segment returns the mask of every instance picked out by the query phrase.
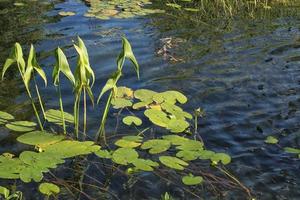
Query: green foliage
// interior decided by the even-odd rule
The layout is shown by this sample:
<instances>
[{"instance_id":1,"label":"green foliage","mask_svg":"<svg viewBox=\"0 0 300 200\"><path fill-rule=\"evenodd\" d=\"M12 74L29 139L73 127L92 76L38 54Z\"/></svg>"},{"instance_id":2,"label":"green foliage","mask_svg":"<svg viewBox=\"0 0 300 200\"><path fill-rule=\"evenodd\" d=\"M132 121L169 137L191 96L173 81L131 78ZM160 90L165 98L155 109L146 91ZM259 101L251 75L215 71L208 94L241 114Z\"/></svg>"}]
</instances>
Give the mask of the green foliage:
<instances>
[{"instance_id":1,"label":"green foliage","mask_svg":"<svg viewBox=\"0 0 300 200\"><path fill-rule=\"evenodd\" d=\"M277 144L278 143L278 139L273 136L269 136L265 139L265 143L270 144Z\"/></svg>"},{"instance_id":2,"label":"green foliage","mask_svg":"<svg viewBox=\"0 0 300 200\"><path fill-rule=\"evenodd\" d=\"M128 165L128 164L133 162L134 160L138 158L139 155L138 154L136 150L129 148L118 148L112 155L112 160L116 163L122 165Z\"/></svg>"},{"instance_id":3,"label":"green foliage","mask_svg":"<svg viewBox=\"0 0 300 200\"><path fill-rule=\"evenodd\" d=\"M47 121L61 126L63 123L62 114L60 110L58 110L50 109L45 112ZM65 112L63 113L64 117L64 121L68 123L73 124L74 122L74 116L72 114Z\"/></svg>"},{"instance_id":4,"label":"green foliage","mask_svg":"<svg viewBox=\"0 0 300 200\"><path fill-rule=\"evenodd\" d=\"M5 125L6 127L7 128L13 131L20 132L26 132L33 131L37 128L36 127L37 124L33 122L27 121L14 121L16 122L11 122Z\"/></svg>"},{"instance_id":5,"label":"green foliage","mask_svg":"<svg viewBox=\"0 0 300 200\"><path fill-rule=\"evenodd\" d=\"M159 165L158 163L151 160L140 159L136 159L132 161L132 163L135 167L136 169L146 171L152 171L154 170L153 167L158 167Z\"/></svg>"},{"instance_id":6,"label":"green foliage","mask_svg":"<svg viewBox=\"0 0 300 200\"><path fill-rule=\"evenodd\" d=\"M10 192L7 188L0 186L0 194L3 195L4 199L7 199L9 197L10 193Z\"/></svg>"},{"instance_id":7,"label":"green foliage","mask_svg":"<svg viewBox=\"0 0 300 200\"><path fill-rule=\"evenodd\" d=\"M133 124L136 124L134 125L138 126L142 125L142 120L139 118L135 116L126 116L126 117L122 119L123 123L129 126Z\"/></svg>"},{"instance_id":8,"label":"green foliage","mask_svg":"<svg viewBox=\"0 0 300 200\"><path fill-rule=\"evenodd\" d=\"M285 147L284 150L285 152L294 154L298 154L298 158L300 158L300 149L298 149L290 147Z\"/></svg>"},{"instance_id":9,"label":"green foliage","mask_svg":"<svg viewBox=\"0 0 300 200\"><path fill-rule=\"evenodd\" d=\"M229 164L231 162L231 158L228 154L222 153L216 153L211 157L211 162L212 160L213 164L218 164L216 163L221 162L225 165Z\"/></svg>"},{"instance_id":10,"label":"green foliage","mask_svg":"<svg viewBox=\"0 0 300 200\"><path fill-rule=\"evenodd\" d=\"M136 0L138 1L124 0L121 1L117 0L106 1L96 0L89 0L88 2L90 3L91 7L85 15L87 17L94 17L99 19L106 20L112 18L129 18L137 16L142 16L155 13L160 13L164 12L163 10L146 8L144 6L152 3L151 2L150 0Z\"/></svg>"},{"instance_id":11,"label":"green foliage","mask_svg":"<svg viewBox=\"0 0 300 200\"><path fill-rule=\"evenodd\" d=\"M182 178L182 182L186 185L197 185L202 183L203 182L203 178L200 176L195 176L192 174L188 174L190 175L185 176Z\"/></svg>"},{"instance_id":12,"label":"green foliage","mask_svg":"<svg viewBox=\"0 0 300 200\"><path fill-rule=\"evenodd\" d=\"M6 112L0 111L0 125L4 125L4 124L8 123L8 121L16 119L13 117L15 116L13 116L10 114Z\"/></svg>"},{"instance_id":13,"label":"green foliage","mask_svg":"<svg viewBox=\"0 0 300 200\"><path fill-rule=\"evenodd\" d=\"M170 156L160 156L159 159L161 163L170 168L178 170L184 170L187 165L188 167L188 163L178 158Z\"/></svg>"},{"instance_id":14,"label":"green foliage","mask_svg":"<svg viewBox=\"0 0 300 200\"><path fill-rule=\"evenodd\" d=\"M39 185L39 191L43 194L48 196L53 195L55 195L59 193L60 192L60 188L56 185L52 183L43 183Z\"/></svg>"},{"instance_id":15,"label":"green foliage","mask_svg":"<svg viewBox=\"0 0 300 200\"><path fill-rule=\"evenodd\" d=\"M149 149L149 153L152 154L156 154L166 151L171 147L171 143L169 141L160 139L151 139L153 140L149 140L143 143L143 146L142 144L141 149Z\"/></svg>"}]
</instances>

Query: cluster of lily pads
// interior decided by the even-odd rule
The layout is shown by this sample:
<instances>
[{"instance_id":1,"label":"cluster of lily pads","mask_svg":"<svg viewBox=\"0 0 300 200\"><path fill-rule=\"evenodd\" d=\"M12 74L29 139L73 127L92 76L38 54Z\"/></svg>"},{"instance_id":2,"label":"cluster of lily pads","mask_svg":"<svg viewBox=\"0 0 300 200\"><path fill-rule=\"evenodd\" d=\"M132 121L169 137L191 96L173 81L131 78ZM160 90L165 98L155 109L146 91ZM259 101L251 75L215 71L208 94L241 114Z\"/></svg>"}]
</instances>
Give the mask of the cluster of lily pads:
<instances>
[{"instance_id":1,"label":"cluster of lily pads","mask_svg":"<svg viewBox=\"0 0 300 200\"><path fill-rule=\"evenodd\" d=\"M86 1L90 5L90 9L88 11L85 15L87 17L93 17L101 19L120 18L128 18L138 16L142 16L155 13L163 13L164 11L159 9L155 9L147 8L146 6L152 3L151 2L150 0L134 0L136 1L128 0L90 0Z\"/></svg>"}]
</instances>

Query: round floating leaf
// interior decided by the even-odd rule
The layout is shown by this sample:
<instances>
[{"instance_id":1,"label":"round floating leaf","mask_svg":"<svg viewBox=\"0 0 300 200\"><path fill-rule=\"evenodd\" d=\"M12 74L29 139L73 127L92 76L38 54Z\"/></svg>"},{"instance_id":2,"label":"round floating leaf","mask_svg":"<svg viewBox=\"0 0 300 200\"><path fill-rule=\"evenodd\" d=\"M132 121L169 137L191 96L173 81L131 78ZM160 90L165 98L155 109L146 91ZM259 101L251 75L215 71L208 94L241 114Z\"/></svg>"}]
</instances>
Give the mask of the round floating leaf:
<instances>
[{"instance_id":1,"label":"round floating leaf","mask_svg":"<svg viewBox=\"0 0 300 200\"><path fill-rule=\"evenodd\" d=\"M156 94L158 93L151 90L145 89L138 89L140 90L136 90L134 93L134 97L144 102L148 102L151 101L152 103L152 97Z\"/></svg>"},{"instance_id":2,"label":"round floating leaf","mask_svg":"<svg viewBox=\"0 0 300 200\"><path fill-rule=\"evenodd\" d=\"M41 147L53 144L59 142L65 138L64 136L60 135L56 135L41 131L34 131L22 135L17 138L17 142L18 141L25 144L39 146Z\"/></svg>"},{"instance_id":3,"label":"round floating leaf","mask_svg":"<svg viewBox=\"0 0 300 200\"><path fill-rule=\"evenodd\" d=\"M162 137L164 138L162 139L170 141L172 144L173 145L181 145L188 141L189 141L189 139L176 135L167 135Z\"/></svg>"},{"instance_id":4,"label":"round floating leaf","mask_svg":"<svg viewBox=\"0 0 300 200\"><path fill-rule=\"evenodd\" d=\"M149 140L143 143L143 146L142 144L141 149L150 149L149 152L151 154L156 154L166 151L170 148L171 144L169 141L165 140L157 139L152 139L154 140Z\"/></svg>"},{"instance_id":5,"label":"round floating leaf","mask_svg":"<svg viewBox=\"0 0 300 200\"><path fill-rule=\"evenodd\" d=\"M187 97L181 93L177 91L165 91L167 92L157 93L157 94L153 96L153 100L158 103L166 102L171 104L175 104L176 102L177 101L182 104L186 103L187 101Z\"/></svg>"},{"instance_id":6,"label":"round floating leaf","mask_svg":"<svg viewBox=\"0 0 300 200\"><path fill-rule=\"evenodd\" d=\"M198 158L199 154L199 152L197 151L180 151L175 155L178 157L186 161L190 161L195 160Z\"/></svg>"},{"instance_id":7,"label":"round floating leaf","mask_svg":"<svg viewBox=\"0 0 300 200\"><path fill-rule=\"evenodd\" d=\"M46 116L48 122L54 123L58 125L62 125L62 118L61 111L59 110L50 109L45 112ZM73 124L74 122L74 116L66 112L64 112L64 118L65 122L67 122Z\"/></svg>"},{"instance_id":8,"label":"round floating leaf","mask_svg":"<svg viewBox=\"0 0 300 200\"><path fill-rule=\"evenodd\" d=\"M194 185L201 184L203 182L203 178L200 176L195 176L191 174L187 175L189 176L185 176L182 178L182 182L186 185Z\"/></svg>"},{"instance_id":9,"label":"round floating leaf","mask_svg":"<svg viewBox=\"0 0 300 200\"><path fill-rule=\"evenodd\" d=\"M268 136L265 141L265 143L270 144L277 144L278 143L278 139L272 136Z\"/></svg>"},{"instance_id":10,"label":"round floating leaf","mask_svg":"<svg viewBox=\"0 0 300 200\"><path fill-rule=\"evenodd\" d=\"M192 115L182 110L183 109L177 106L177 105L166 102L165 102L161 104L161 108L167 112L171 114L176 117L176 119L186 120L185 119L185 118L192 119Z\"/></svg>"},{"instance_id":11,"label":"round floating leaf","mask_svg":"<svg viewBox=\"0 0 300 200\"><path fill-rule=\"evenodd\" d=\"M219 162L220 161L225 165L229 164L231 162L231 158L228 154L222 153L216 153L211 157L211 161L215 164Z\"/></svg>"},{"instance_id":12,"label":"round floating leaf","mask_svg":"<svg viewBox=\"0 0 300 200\"><path fill-rule=\"evenodd\" d=\"M189 123L184 120L176 119L172 118L174 119L171 119L167 125L167 129L174 133L179 133L183 132L189 127Z\"/></svg>"},{"instance_id":13,"label":"round floating leaf","mask_svg":"<svg viewBox=\"0 0 300 200\"><path fill-rule=\"evenodd\" d=\"M215 152L207 150L203 150L199 151L199 158L204 160L211 159L215 154Z\"/></svg>"},{"instance_id":14,"label":"round floating leaf","mask_svg":"<svg viewBox=\"0 0 300 200\"><path fill-rule=\"evenodd\" d=\"M143 137L139 136L125 136L121 138L124 140L125 140L137 142L142 142Z\"/></svg>"},{"instance_id":15,"label":"round floating leaf","mask_svg":"<svg viewBox=\"0 0 300 200\"><path fill-rule=\"evenodd\" d=\"M28 121L14 121L16 122L12 122L8 124L6 124L6 126L7 128L13 131L20 132L25 132L34 131L36 126L36 123Z\"/></svg>"},{"instance_id":16,"label":"round floating leaf","mask_svg":"<svg viewBox=\"0 0 300 200\"><path fill-rule=\"evenodd\" d=\"M137 159L132 162L132 163L136 168L137 169L145 171L153 171L153 167L156 167L160 165L156 162L149 160L141 159Z\"/></svg>"},{"instance_id":17,"label":"round floating leaf","mask_svg":"<svg viewBox=\"0 0 300 200\"><path fill-rule=\"evenodd\" d=\"M10 192L7 188L0 186L0 194L3 195L3 196L6 200L9 196L10 194Z\"/></svg>"},{"instance_id":18,"label":"round floating leaf","mask_svg":"<svg viewBox=\"0 0 300 200\"><path fill-rule=\"evenodd\" d=\"M156 125L163 127L167 127L170 121L170 119L168 118L166 113L162 111L154 109L147 109L144 113L146 117L148 117L150 121Z\"/></svg>"},{"instance_id":19,"label":"round floating leaf","mask_svg":"<svg viewBox=\"0 0 300 200\"><path fill-rule=\"evenodd\" d=\"M14 116L13 116L10 114L6 112L2 111L0 111L0 119L5 120L14 120L15 119Z\"/></svg>"},{"instance_id":20,"label":"round floating leaf","mask_svg":"<svg viewBox=\"0 0 300 200\"><path fill-rule=\"evenodd\" d=\"M133 105L133 109L139 109L147 106L152 103L152 99L150 102L140 102L136 103Z\"/></svg>"},{"instance_id":21,"label":"round floating leaf","mask_svg":"<svg viewBox=\"0 0 300 200\"><path fill-rule=\"evenodd\" d=\"M7 179L18 179L19 177L19 173L25 168L25 164L18 158L12 158L6 157L1 155L0 158L0 178Z\"/></svg>"},{"instance_id":22,"label":"round floating leaf","mask_svg":"<svg viewBox=\"0 0 300 200\"><path fill-rule=\"evenodd\" d=\"M188 151L186 150L193 151L198 151L203 149L203 143L199 142L201 141L191 140L189 140L185 142L176 147L176 148L180 150L183 150Z\"/></svg>"},{"instance_id":23,"label":"round floating leaf","mask_svg":"<svg viewBox=\"0 0 300 200\"><path fill-rule=\"evenodd\" d=\"M39 185L39 191L43 194L48 196L53 195L55 195L59 193L60 192L60 188L56 185L51 183L43 183Z\"/></svg>"},{"instance_id":24,"label":"round floating leaf","mask_svg":"<svg viewBox=\"0 0 300 200\"><path fill-rule=\"evenodd\" d=\"M127 140L121 139L119 141L118 139L115 143L116 146L127 148L133 148L137 147L141 145L142 144L134 141Z\"/></svg>"},{"instance_id":25,"label":"round floating leaf","mask_svg":"<svg viewBox=\"0 0 300 200\"><path fill-rule=\"evenodd\" d=\"M111 103L113 106L113 108L118 109L132 106L132 102L130 100L122 98L113 98L111 102Z\"/></svg>"},{"instance_id":26,"label":"round floating leaf","mask_svg":"<svg viewBox=\"0 0 300 200\"><path fill-rule=\"evenodd\" d=\"M112 157L111 153L109 151L105 150L100 150L95 152L94 152L98 157L106 159L111 159Z\"/></svg>"},{"instance_id":27,"label":"round floating leaf","mask_svg":"<svg viewBox=\"0 0 300 200\"><path fill-rule=\"evenodd\" d=\"M138 154L136 150L129 148L120 148L115 151L114 152L112 156L114 162L121 165L127 165L137 159L139 155Z\"/></svg>"},{"instance_id":28,"label":"round floating leaf","mask_svg":"<svg viewBox=\"0 0 300 200\"><path fill-rule=\"evenodd\" d=\"M160 156L159 159L161 163L168 167L179 170L184 170L187 165L188 167L188 163L178 158L170 156Z\"/></svg>"},{"instance_id":29,"label":"round floating leaf","mask_svg":"<svg viewBox=\"0 0 300 200\"><path fill-rule=\"evenodd\" d=\"M128 125L128 126L132 125L133 122L136 126L140 126L142 124L142 120L139 118L135 116L125 116L127 117L123 118L123 120L122 120L124 124Z\"/></svg>"},{"instance_id":30,"label":"round floating leaf","mask_svg":"<svg viewBox=\"0 0 300 200\"><path fill-rule=\"evenodd\" d=\"M118 98L133 98L133 90L127 87L117 87L117 91L116 96Z\"/></svg>"}]
</instances>

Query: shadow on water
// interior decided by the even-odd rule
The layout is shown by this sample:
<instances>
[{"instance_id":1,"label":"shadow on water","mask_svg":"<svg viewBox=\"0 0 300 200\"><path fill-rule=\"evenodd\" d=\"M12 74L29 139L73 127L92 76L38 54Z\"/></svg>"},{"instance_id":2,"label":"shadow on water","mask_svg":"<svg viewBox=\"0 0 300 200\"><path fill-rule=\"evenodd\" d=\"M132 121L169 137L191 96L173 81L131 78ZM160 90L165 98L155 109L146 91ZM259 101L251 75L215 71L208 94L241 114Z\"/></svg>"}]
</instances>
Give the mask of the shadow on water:
<instances>
[{"instance_id":1,"label":"shadow on water","mask_svg":"<svg viewBox=\"0 0 300 200\"><path fill-rule=\"evenodd\" d=\"M177 15L173 10L166 15L154 15L124 19L101 20L83 17L89 8L82 1L68 0L66 1L30 1L20 8L9 1L0 1L0 34L0 61L3 62L14 42L18 41L23 44L35 43L42 64L50 76L54 59L51 52L59 45L65 49L73 67L76 60L76 53L72 48L72 41L78 34L83 38L90 53L91 63L97 78L93 91L98 94L106 79L115 68L115 59L118 54L121 44L120 36L125 34L131 43L141 66L141 81L136 80L134 71L129 69L120 83L135 89L142 87L161 91L169 89L174 89L184 92L190 99L186 109L190 111L200 106L206 111L206 117L199 122L200 132L208 148L228 152L234 159L229 168L245 185L252 189L258 199L297 199L299 195L300 175L299 160L283 152L281 148L265 144L264 139L269 135L274 135L280 139L279 145L299 147L300 111L300 73L299 69L300 39L298 8L277 8L269 12L261 11L256 18L242 16L220 19L204 18L196 15L186 14ZM166 191L178 199L194 199L174 184L167 184L158 177L147 173L140 174L138 179L128 181L124 174L118 173L112 176L110 190L122 199L157 199ZM23 87L15 72L11 71L6 80L0 84L0 105L1 109L11 112L19 119L29 120L34 117L25 95ZM83 162L80 158L67 164L79 173L69 174L68 169L63 167L54 171L56 175L70 181L75 184L80 179ZM18 154L24 147L12 141L18 136L3 129L0 139L1 152L11 151ZM54 107L58 105L54 88L50 86L41 90L47 107ZM90 134L94 134L99 122L99 110L88 107L89 117L88 123ZM215 197L204 189L202 193L204 199L244 199L245 197L234 191L226 191L222 197ZM62 90L67 111L72 111L73 96L71 86L64 81ZM105 170L90 166L86 172L101 182L105 182ZM88 187L83 191L94 198L115 199L107 193ZM41 197L32 188L25 191L27 199L37 199ZM112 113L109 117L108 131L113 131L115 126L115 117ZM59 11L74 11L77 15L65 17L58 16ZM155 8L164 6L159 2L151 6ZM61 195L61 199L71 199L75 197ZM131 131L122 127L121 131ZM90 184L100 184L91 180ZM80 199L88 199L84 195Z\"/></svg>"}]
</instances>

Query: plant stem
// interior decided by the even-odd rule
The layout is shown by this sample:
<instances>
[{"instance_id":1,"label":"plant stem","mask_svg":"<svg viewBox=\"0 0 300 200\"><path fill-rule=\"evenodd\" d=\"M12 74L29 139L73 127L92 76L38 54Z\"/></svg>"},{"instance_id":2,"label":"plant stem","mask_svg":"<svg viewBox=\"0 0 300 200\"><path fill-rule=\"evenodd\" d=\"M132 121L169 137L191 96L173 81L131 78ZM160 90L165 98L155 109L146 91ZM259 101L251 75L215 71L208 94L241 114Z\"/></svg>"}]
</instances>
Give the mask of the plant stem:
<instances>
[{"instance_id":1,"label":"plant stem","mask_svg":"<svg viewBox=\"0 0 300 200\"><path fill-rule=\"evenodd\" d=\"M19 72L21 76L26 89L27 94L30 100L35 114L39 125L42 132L43 130L44 132L43 126L40 119L38 112L34 103L34 101L32 97L31 93L28 87L26 87L24 75L23 77L23 73L19 65L19 63L17 64Z\"/></svg>"},{"instance_id":2,"label":"plant stem","mask_svg":"<svg viewBox=\"0 0 300 200\"><path fill-rule=\"evenodd\" d=\"M60 83L58 80L58 85L57 89L58 87L59 99L61 114L62 122L64 134L66 135L66 130L65 119L63 105L62 97L61 92L61 88Z\"/></svg>"},{"instance_id":3,"label":"plant stem","mask_svg":"<svg viewBox=\"0 0 300 200\"><path fill-rule=\"evenodd\" d=\"M38 85L37 85L34 73L33 72L33 77L36 91L38 98L39 102L43 115L43 116L46 121L46 116L44 107L42 101L39 90Z\"/></svg>"},{"instance_id":4,"label":"plant stem","mask_svg":"<svg viewBox=\"0 0 300 200\"><path fill-rule=\"evenodd\" d=\"M83 129L83 136L86 136L86 133L87 119L86 104L86 90L87 89L83 88L83 96L84 100L83 98L84 102L83 101L84 105L84 114Z\"/></svg>"},{"instance_id":5,"label":"plant stem","mask_svg":"<svg viewBox=\"0 0 300 200\"><path fill-rule=\"evenodd\" d=\"M78 140L79 126L79 114L80 100L82 88L81 86L76 94L74 105L74 120L75 130L75 134Z\"/></svg>"},{"instance_id":6,"label":"plant stem","mask_svg":"<svg viewBox=\"0 0 300 200\"><path fill-rule=\"evenodd\" d=\"M99 141L101 136L103 136L103 139L106 145L105 125L107 117L110 107L113 94L113 92L111 91L107 101L106 103L105 110L104 110L100 126L96 135L95 141Z\"/></svg>"}]
</instances>

